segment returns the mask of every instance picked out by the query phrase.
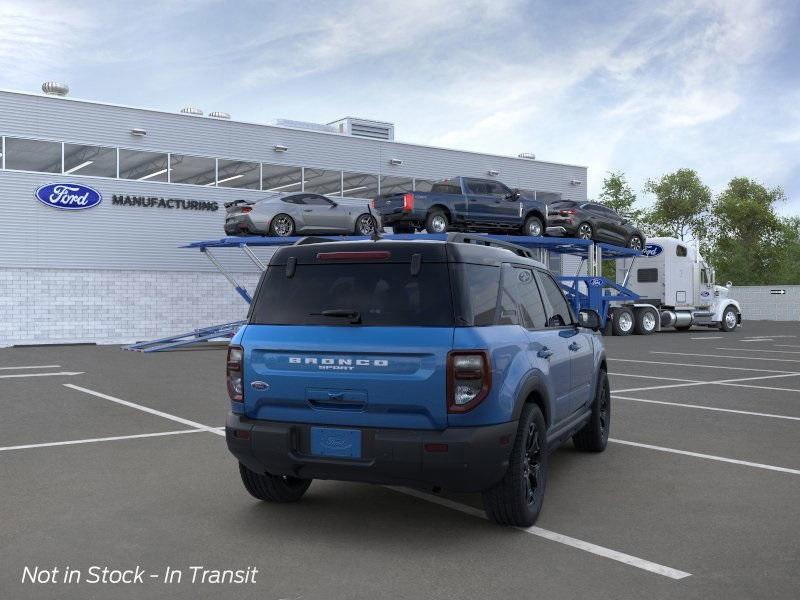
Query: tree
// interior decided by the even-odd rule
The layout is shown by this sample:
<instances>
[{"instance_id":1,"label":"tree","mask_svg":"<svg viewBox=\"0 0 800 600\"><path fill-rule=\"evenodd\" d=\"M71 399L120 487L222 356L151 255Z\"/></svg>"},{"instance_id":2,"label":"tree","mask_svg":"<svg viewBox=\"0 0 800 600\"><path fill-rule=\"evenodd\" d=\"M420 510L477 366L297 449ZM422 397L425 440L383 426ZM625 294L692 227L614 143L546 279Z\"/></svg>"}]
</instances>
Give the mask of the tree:
<instances>
[{"instance_id":1,"label":"tree","mask_svg":"<svg viewBox=\"0 0 800 600\"><path fill-rule=\"evenodd\" d=\"M693 239L704 239L708 230L708 212L711 202L711 191L700 179L694 170L684 168L663 176L658 180L648 180L644 187L644 192L655 194L655 204L645 215L645 225L649 234L677 237L682 240Z\"/></svg>"},{"instance_id":2,"label":"tree","mask_svg":"<svg viewBox=\"0 0 800 600\"><path fill-rule=\"evenodd\" d=\"M608 172L606 177L603 182L603 188L598 198L599 202L626 218L633 220L637 220L641 217L642 211L633 207L637 199L636 195L632 190L623 172L619 171L617 172Z\"/></svg>"},{"instance_id":3,"label":"tree","mask_svg":"<svg viewBox=\"0 0 800 600\"><path fill-rule=\"evenodd\" d=\"M720 281L731 280L740 285L779 283L778 277L791 277L791 273L796 271L795 266L789 263L797 256L798 223L794 220L781 220L775 213L774 204L785 199L783 190L777 187L770 189L746 177L738 177L731 180L725 190L716 197L711 212L711 222L713 233L713 246L709 254L710 260L715 267Z\"/></svg>"}]
</instances>

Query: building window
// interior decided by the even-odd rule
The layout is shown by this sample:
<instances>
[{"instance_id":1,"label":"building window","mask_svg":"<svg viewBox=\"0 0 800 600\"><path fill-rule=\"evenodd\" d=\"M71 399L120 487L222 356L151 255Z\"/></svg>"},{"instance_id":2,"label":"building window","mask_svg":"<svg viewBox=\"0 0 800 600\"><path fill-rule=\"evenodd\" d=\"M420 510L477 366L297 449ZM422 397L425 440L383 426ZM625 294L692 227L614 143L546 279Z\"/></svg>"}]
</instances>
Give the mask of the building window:
<instances>
[{"instance_id":1,"label":"building window","mask_svg":"<svg viewBox=\"0 0 800 600\"><path fill-rule=\"evenodd\" d=\"M425 192L430 192L435 182L434 180L414 178L414 191Z\"/></svg>"},{"instance_id":2,"label":"building window","mask_svg":"<svg viewBox=\"0 0 800 600\"><path fill-rule=\"evenodd\" d=\"M216 173L216 161L212 158L191 156L187 155L170 154L170 183L178 183L200 185L214 185Z\"/></svg>"},{"instance_id":3,"label":"building window","mask_svg":"<svg viewBox=\"0 0 800 600\"><path fill-rule=\"evenodd\" d=\"M119 149L119 177L124 179L139 180L143 180L155 182L168 182L168 154L162 153Z\"/></svg>"},{"instance_id":4,"label":"building window","mask_svg":"<svg viewBox=\"0 0 800 600\"><path fill-rule=\"evenodd\" d=\"M380 179L380 194L389 194L409 192L413 191L413 178L408 177L386 176L382 176Z\"/></svg>"},{"instance_id":5,"label":"building window","mask_svg":"<svg viewBox=\"0 0 800 600\"><path fill-rule=\"evenodd\" d=\"M296 167L278 165L262 164L262 190L274 192L298 192L302 190L302 168Z\"/></svg>"},{"instance_id":6,"label":"building window","mask_svg":"<svg viewBox=\"0 0 800 600\"><path fill-rule=\"evenodd\" d=\"M5 169L32 171L51 173L61 173L62 167L62 144L58 142L53 142L5 137Z\"/></svg>"},{"instance_id":7,"label":"building window","mask_svg":"<svg viewBox=\"0 0 800 600\"><path fill-rule=\"evenodd\" d=\"M64 174L97 176L113 178L117 177L117 148L70 144L66 143L64 147Z\"/></svg>"},{"instance_id":8,"label":"building window","mask_svg":"<svg viewBox=\"0 0 800 600\"><path fill-rule=\"evenodd\" d=\"M341 196L341 171L333 171L320 169L304 168L304 191L320 194L335 196Z\"/></svg>"},{"instance_id":9,"label":"building window","mask_svg":"<svg viewBox=\"0 0 800 600\"><path fill-rule=\"evenodd\" d=\"M221 187L252 189L256 190L260 189L260 163L227 160L221 159L218 162L217 185Z\"/></svg>"},{"instance_id":10,"label":"building window","mask_svg":"<svg viewBox=\"0 0 800 600\"><path fill-rule=\"evenodd\" d=\"M343 175L343 187L342 194L345 197L358 198L375 198L378 194L378 177L374 175L344 172Z\"/></svg>"}]
</instances>

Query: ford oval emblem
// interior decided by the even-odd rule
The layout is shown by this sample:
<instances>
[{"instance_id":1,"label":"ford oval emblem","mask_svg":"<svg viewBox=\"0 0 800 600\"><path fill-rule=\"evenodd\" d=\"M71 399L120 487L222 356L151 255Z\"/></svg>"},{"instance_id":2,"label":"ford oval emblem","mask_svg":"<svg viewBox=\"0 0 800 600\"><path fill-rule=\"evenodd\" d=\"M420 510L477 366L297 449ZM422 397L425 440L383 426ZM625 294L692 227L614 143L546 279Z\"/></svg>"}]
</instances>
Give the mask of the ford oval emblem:
<instances>
[{"instance_id":1,"label":"ford oval emblem","mask_svg":"<svg viewBox=\"0 0 800 600\"><path fill-rule=\"evenodd\" d=\"M263 381L255 381L251 382L251 387L256 390L263 391L269 389L269 384Z\"/></svg>"},{"instance_id":2,"label":"ford oval emblem","mask_svg":"<svg viewBox=\"0 0 800 600\"><path fill-rule=\"evenodd\" d=\"M91 208L98 205L102 202L102 195L97 191L92 188L79 184L69 183L45 184L35 191L36 198L42 203L48 206L64 210L79 210Z\"/></svg>"},{"instance_id":3,"label":"ford oval emblem","mask_svg":"<svg viewBox=\"0 0 800 600\"><path fill-rule=\"evenodd\" d=\"M603 284L603 279L599 278L592 278L588 280L588 285L592 287L601 287Z\"/></svg>"},{"instance_id":4,"label":"ford oval emblem","mask_svg":"<svg viewBox=\"0 0 800 600\"><path fill-rule=\"evenodd\" d=\"M663 252L663 247L657 244L646 244L645 248L642 251L642 255L646 257L655 257Z\"/></svg>"}]
</instances>

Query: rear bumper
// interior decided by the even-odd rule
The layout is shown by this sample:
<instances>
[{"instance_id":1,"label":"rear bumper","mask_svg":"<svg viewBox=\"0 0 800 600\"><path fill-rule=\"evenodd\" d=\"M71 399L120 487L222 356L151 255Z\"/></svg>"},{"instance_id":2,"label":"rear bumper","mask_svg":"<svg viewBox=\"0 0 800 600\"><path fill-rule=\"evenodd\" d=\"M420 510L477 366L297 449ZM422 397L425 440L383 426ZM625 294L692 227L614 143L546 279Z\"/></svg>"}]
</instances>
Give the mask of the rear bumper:
<instances>
[{"instance_id":1,"label":"rear bumper","mask_svg":"<svg viewBox=\"0 0 800 600\"><path fill-rule=\"evenodd\" d=\"M558 227L563 228L564 232L563 235L576 235L579 223L575 221L577 220L558 217L550 217L547 221L547 229Z\"/></svg>"},{"instance_id":2,"label":"rear bumper","mask_svg":"<svg viewBox=\"0 0 800 600\"><path fill-rule=\"evenodd\" d=\"M362 459L324 458L310 455L310 424L253 420L230 412L226 425L226 438L229 449L240 462L255 472L310 478L365 482L427 488L436 487L459 492L472 492L486 489L498 482L506 472L517 427L517 421L495 425L466 428L450 428L442 431L371 428L362 428ZM438 444L437 451L426 450L426 444ZM447 450L442 452L443 444L447 444Z\"/></svg>"},{"instance_id":3,"label":"rear bumper","mask_svg":"<svg viewBox=\"0 0 800 600\"><path fill-rule=\"evenodd\" d=\"M234 217L227 217L224 228L226 235L244 235L249 233L256 234L267 234L268 230L264 230L256 225L256 224L249 216L243 215L239 215Z\"/></svg>"},{"instance_id":4,"label":"rear bumper","mask_svg":"<svg viewBox=\"0 0 800 600\"><path fill-rule=\"evenodd\" d=\"M425 214L421 214L414 211L404 211L400 208L384 211L380 209L375 209L375 211L380 217L381 222L383 226L390 226L397 223L405 223L419 225L425 222Z\"/></svg>"}]
</instances>

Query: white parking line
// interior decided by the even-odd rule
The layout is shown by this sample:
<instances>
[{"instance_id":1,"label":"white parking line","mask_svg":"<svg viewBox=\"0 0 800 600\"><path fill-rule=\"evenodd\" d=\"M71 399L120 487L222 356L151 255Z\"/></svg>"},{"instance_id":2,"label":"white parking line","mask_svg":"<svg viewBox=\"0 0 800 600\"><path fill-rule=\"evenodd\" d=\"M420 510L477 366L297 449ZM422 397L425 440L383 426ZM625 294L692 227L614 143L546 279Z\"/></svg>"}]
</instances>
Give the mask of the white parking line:
<instances>
[{"instance_id":1,"label":"white parking line","mask_svg":"<svg viewBox=\"0 0 800 600\"><path fill-rule=\"evenodd\" d=\"M782 359L767 357L756 357L746 356L724 355L706 354L694 353L676 352L660 351L650 351L651 354L661 354L685 356L696 356L708 358L717 358L738 359L756 360L778 362L791 362L800 363L800 359Z\"/></svg>"},{"instance_id":2,"label":"white parking line","mask_svg":"<svg viewBox=\"0 0 800 600\"><path fill-rule=\"evenodd\" d=\"M636 359L607 358L608 361L630 362L635 363L653 364L690 367L718 369L722 369L742 371L753 371L762 372L781 373L794 375L800 373L793 371L787 371L772 369L767 369L713 365L706 365L694 363L678 363L663 361L656 361ZM744 357L735 357L739 359Z\"/></svg>"},{"instance_id":3,"label":"white parking line","mask_svg":"<svg viewBox=\"0 0 800 600\"><path fill-rule=\"evenodd\" d=\"M777 466L734 459L718 456L664 447L617 439L609 438L609 442L658 451L699 458L751 467L797 475L800 475L800 470Z\"/></svg>"},{"instance_id":4,"label":"white parking line","mask_svg":"<svg viewBox=\"0 0 800 600\"><path fill-rule=\"evenodd\" d=\"M93 438L63 441L12 446L0 447L0 452L36 448L94 443L122 440L177 435L204 432L204 430L197 428L190 429L162 432L97 438Z\"/></svg>"},{"instance_id":5,"label":"white parking line","mask_svg":"<svg viewBox=\"0 0 800 600\"><path fill-rule=\"evenodd\" d=\"M538 527L533 526L526 528L520 527L514 528L521 531L619 562L653 573L677 580L691 576L690 573L682 571L617 551L575 538ZM447 499L414 490L392 486L385 486L389 489L479 518L486 519L486 516L482 510Z\"/></svg>"},{"instance_id":6,"label":"white parking line","mask_svg":"<svg viewBox=\"0 0 800 600\"><path fill-rule=\"evenodd\" d=\"M616 390L616 393L653 390L695 386L704 385L727 385L769 390L777 389L781 390L798 391L790 388L774 388L770 387L745 384L739 382L790 377L800 375L800 373L782 373L773 375L731 379L706 381L695 380L688 383L673 384Z\"/></svg>"},{"instance_id":7,"label":"white parking line","mask_svg":"<svg viewBox=\"0 0 800 600\"><path fill-rule=\"evenodd\" d=\"M84 374L84 372L51 372L47 373L34 373L14 374L0 375L0 378L6 379L13 378L45 377L48 376L72 376Z\"/></svg>"},{"instance_id":8,"label":"white parking line","mask_svg":"<svg viewBox=\"0 0 800 600\"><path fill-rule=\"evenodd\" d=\"M783 347L800 348L800 345L786 344L774 344L775 347Z\"/></svg>"},{"instance_id":9,"label":"white parking line","mask_svg":"<svg viewBox=\"0 0 800 600\"><path fill-rule=\"evenodd\" d=\"M768 353L791 354L800 354L800 351L769 350L765 349L745 348L736 348L720 347L716 347L715 350L739 351L742 352L757 352Z\"/></svg>"},{"instance_id":10,"label":"white parking line","mask_svg":"<svg viewBox=\"0 0 800 600\"><path fill-rule=\"evenodd\" d=\"M703 405L699 405L653 400L621 396L612 392L612 398L622 400L679 407L739 414L743 415L764 417L788 420L800 421L800 417L791 416L768 413L763 413L714 407Z\"/></svg>"},{"instance_id":11,"label":"white parking line","mask_svg":"<svg viewBox=\"0 0 800 600\"><path fill-rule=\"evenodd\" d=\"M71 384L63 384L65 387L101 398L151 414L180 423L218 435L224 436L225 432L219 428L212 427L174 415L148 407L124 400L92 390Z\"/></svg>"},{"instance_id":12,"label":"white parking line","mask_svg":"<svg viewBox=\"0 0 800 600\"><path fill-rule=\"evenodd\" d=\"M691 337L688 339L695 340L706 340L721 339L725 337L726 336L703 336L699 337Z\"/></svg>"},{"instance_id":13,"label":"white parking line","mask_svg":"<svg viewBox=\"0 0 800 600\"><path fill-rule=\"evenodd\" d=\"M675 381L688 382L694 383L699 382L699 380L683 379L676 378L669 376L659 376L645 375L625 373L616 372L607 374L610 376L629 377L638 378Z\"/></svg>"},{"instance_id":14,"label":"white parking line","mask_svg":"<svg viewBox=\"0 0 800 600\"><path fill-rule=\"evenodd\" d=\"M0 370L19 370L29 369L52 368L61 368L61 365L32 365L30 366L10 366L0 367Z\"/></svg>"},{"instance_id":15,"label":"white parking line","mask_svg":"<svg viewBox=\"0 0 800 600\"><path fill-rule=\"evenodd\" d=\"M773 339L771 338L755 338L753 339L745 339L739 340L740 343L757 342L764 342L773 341Z\"/></svg>"}]
</instances>

